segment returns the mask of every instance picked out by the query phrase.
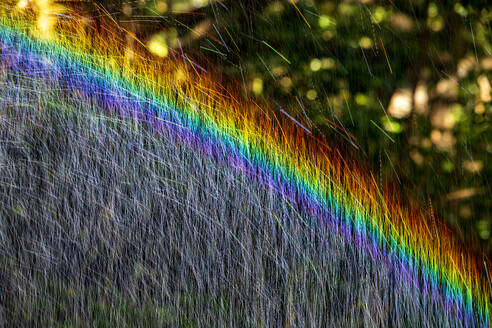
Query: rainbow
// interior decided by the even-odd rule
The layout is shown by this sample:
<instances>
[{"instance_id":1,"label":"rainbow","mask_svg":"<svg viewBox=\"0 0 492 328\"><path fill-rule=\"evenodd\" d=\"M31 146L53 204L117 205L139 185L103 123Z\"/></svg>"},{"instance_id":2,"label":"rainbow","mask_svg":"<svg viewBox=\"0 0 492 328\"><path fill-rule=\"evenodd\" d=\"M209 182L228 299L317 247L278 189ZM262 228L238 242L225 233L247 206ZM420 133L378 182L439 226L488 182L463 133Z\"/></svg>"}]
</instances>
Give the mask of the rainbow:
<instances>
[{"instance_id":1,"label":"rainbow","mask_svg":"<svg viewBox=\"0 0 492 328\"><path fill-rule=\"evenodd\" d=\"M275 183L292 206L300 210L316 213L316 209L330 209L334 217L378 246L376 250L396 259L415 275L444 292L452 307L459 308L464 318L471 315L485 326L490 326L491 263L484 257L474 253L457 240L446 226L426 211L403 203L391 187L381 188L371 173L361 168L356 161L346 158L326 141L317 138L287 114L281 115L267 106L241 97L235 87L224 88L220 78L192 61L191 57L181 52L171 52L169 57L159 60L152 57L143 43L108 17L95 27L82 16L73 11L62 15L56 28L56 38L44 39L31 31L35 28L35 13L18 10L12 0L7 0L0 8L0 49L13 48L45 64L54 71L63 71L69 84L90 94L100 94L101 102L115 109L119 103L132 104L123 108L134 108L134 112L119 113L137 120L151 122L160 128L172 130L184 138L192 138L214 149L231 163L248 170L270 184ZM135 39L136 45L131 54L125 51L125 39L129 37ZM81 78L70 78L77 75Z\"/></svg>"}]
</instances>

